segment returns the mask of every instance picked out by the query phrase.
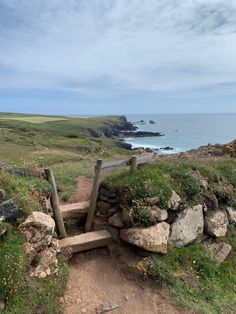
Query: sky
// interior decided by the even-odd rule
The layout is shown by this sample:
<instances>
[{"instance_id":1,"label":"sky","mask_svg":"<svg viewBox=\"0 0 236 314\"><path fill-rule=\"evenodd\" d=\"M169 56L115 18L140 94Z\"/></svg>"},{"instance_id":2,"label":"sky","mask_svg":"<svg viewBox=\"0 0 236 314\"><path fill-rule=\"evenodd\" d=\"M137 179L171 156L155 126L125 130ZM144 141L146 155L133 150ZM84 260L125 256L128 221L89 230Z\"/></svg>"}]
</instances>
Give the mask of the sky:
<instances>
[{"instance_id":1,"label":"sky","mask_svg":"<svg viewBox=\"0 0 236 314\"><path fill-rule=\"evenodd\" d=\"M236 0L65 0L0 0L0 111L54 114L110 114L149 113L236 112Z\"/></svg>"}]
</instances>

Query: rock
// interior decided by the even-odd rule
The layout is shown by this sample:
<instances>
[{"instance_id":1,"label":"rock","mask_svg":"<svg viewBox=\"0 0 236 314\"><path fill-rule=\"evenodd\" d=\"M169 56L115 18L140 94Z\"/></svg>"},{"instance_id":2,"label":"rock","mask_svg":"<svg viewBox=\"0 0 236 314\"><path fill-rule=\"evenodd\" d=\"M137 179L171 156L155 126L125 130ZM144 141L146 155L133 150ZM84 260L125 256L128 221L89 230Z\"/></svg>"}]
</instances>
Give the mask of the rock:
<instances>
[{"instance_id":1,"label":"rock","mask_svg":"<svg viewBox=\"0 0 236 314\"><path fill-rule=\"evenodd\" d=\"M149 204L150 205L157 205L158 204L160 200L159 196L154 196L156 197L149 197L145 198L145 202Z\"/></svg>"},{"instance_id":2,"label":"rock","mask_svg":"<svg viewBox=\"0 0 236 314\"><path fill-rule=\"evenodd\" d=\"M169 224L165 223L164 221L153 226L146 228L135 228L125 229L121 230L120 235L123 240L129 243L139 247L149 252L152 252L166 254L167 252L167 245L169 234L170 228Z\"/></svg>"},{"instance_id":3,"label":"rock","mask_svg":"<svg viewBox=\"0 0 236 314\"><path fill-rule=\"evenodd\" d=\"M4 190L2 189L0 189L0 201L2 201L6 198L6 194Z\"/></svg>"},{"instance_id":4,"label":"rock","mask_svg":"<svg viewBox=\"0 0 236 314\"><path fill-rule=\"evenodd\" d=\"M0 298L0 312L3 312L5 310L6 306L6 301L2 298Z\"/></svg>"},{"instance_id":5,"label":"rock","mask_svg":"<svg viewBox=\"0 0 236 314\"><path fill-rule=\"evenodd\" d=\"M152 120L151 121L150 119L149 124L153 125L157 123L156 122Z\"/></svg>"},{"instance_id":6,"label":"rock","mask_svg":"<svg viewBox=\"0 0 236 314\"><path fill-rule=\"evenodd\" d=\"M181 199L179 195L174 191L172 191L172 195L168 203L168 205L169 209L174 210L178 210L180 205Z\"/></svg>"},{"instance_id":7,"label":"rock","mask_svg":"<svg viewBox=\"0 0 236 314\"><path fill-rule=\"evenodd\" d=\"M53 219L49 216L41 212L33 212L19 227L19 229L25 237L27 241L27 242L32 243L35 250L42 249L43 247L47 247L51 243L55 227L55 223Z\"/></svg>"},{"instance_id":8,"label":"rock","mask_svg":"<svg viewBox=\"0 0 236 314\"><path fill-rule=\"evenodd\" d=\"M151 209L151 214L154 219L158 222L165 221L168 217L168 215L167 210L163 209L160 208L156 206L152 206Z\"/></svg>"},{"instance_id":9,"label":"rock","mask_svg":"<svg viewBox=\"0 0 236 314\"><path fill-rule=\"evenodd\" d=\"M121 213L116 213L108 219L108 223L112 226L118 228L123 228L124 226L122 218Z\"/></svg>"},{"instance_id":10,"label":"rock","mask_svg":"<svg viewBox=\"0 0 236 314\"><path fill-rule=\"evenodd\" d=\"M166 147L161 147L160 150L171 151L169 150L174 150L174 148L168 146Z\"/></svg>"},{"instance_id":11,"label":"rock","mask_svg":"<svg viewBox=\"0 0 236 314\"><path fill-rule=\"evenodd\" d=\"M0 221L13 221L18 219L22 216L20 210L17 206L15 199L10 199L0 204Z\"/></svg>"},{"instance_id":12,"label":"rock","mask_svg":"<svg viewBox=\"0 0 236 314\"><path fill-rule=\"evenodd\" d=\"M197 288L198 284L197 285L197 281L194 275L190 273L184 272L177 272L174 274L189 286L189 287L193 288Z\"/></svg>"},{"instance_id":13,"label":"rock","mask_svg":"<svg viewBox=\"0 0 236 314\"><path fill-rule=\"evenodd\" d=\"M1 237L7 232L7 228L1 225L0 226L0 237Z\"/></svg>"},{"instance_id":14,"label":"rock","mask_svg":"<svg viewBox=\"0 0 236 314\"><path fill-rule=\"evenodd\" d=\"M236 225L236 209L232 207L227 207L226 210L229 222Z\"/></svg>"},{"instance_id":15,"label":"rock","mask_svg":"<svg viewBox=\"0 0 236 314\"><path fill-rule=\"evenodd\" d=\"M111 205L106 202L102 201L99 201L97 205L98 207L99 212L104 215L106 215L111 207Z\"/></svg>"},{"instance_id":16,"label":"rock","mask_svg":"<svg viewBox=\"0 0 236 314\"><path fill-rule=\"evenodd\" d=\"M203 206L201 205L196 205L196 206L189 208L186 209L178 215L178 217L174 223L172 225L171 231L169 239L169 244L174 246L177 247L182 247L192 242L203 234L204 225L203 210Z\"/></svg>"},{"instance_id":17,"label":"rock","mask_svg":"<svg viewBox=\"0 0 236 314\"><path fill-rule=\"evenodd\" d=\"M46 249L40 253L39 261L37 267L30 272L30 277L44 278L53 274L57 274L58 272L58 261L56 256L57 254L56 250L53 248L51 247Z\"/></svg>"},{"instance_id":18,"label":"rock","mask_svg":"<svg viewBox=\"0 0 236 314\"><path fill-rule=\"evenodd\" d=\"M101 304L97 309L96 307L96 312L97 314L101 314L115 309L119 307L119 306L116 302L112 301L111 302L107 302L103 304Z\"/></svg>"},{"instance_id":19,"label":"rock","mask_svg":"<svg viewBox=\"0 0 236 314\"><path fill-rule=\"evenodd\" d=\"M229 222L226 213L223 211L208 211L205 217L205 229L208 234L212 236L218 237L222 237L226 235Z\"/></svg>"},{"instance_id":20,"label":"rock","mask_svg":"<svg viewBox=\"0 0 236 314\"><path fill-rule=\"evenodd\" d=\"M215 259L217 262L221 263L226 260L227 257L230 253L232 249L231 245L228 244L223 242L224 243L216 243L206 242L202 245L204 245L205 249L209 252L213 259Z\"/></svg>"},{"instance_id":21,"label":"rock","mask_svg":"<svg viewBox=\"0 0 236 314\"><path fill-rule=\"evenodd\" d=\"M144 150L148 153L153 153L153 149L152 149L148 147Z\"/></svg>"},{"instance_id":22,"label":"rock","mask_svg":"<svg viewBox=\"0 0 236 314\"><path fill-rule=\"evenodd\" d=\"M208 189L208 184L207 180L203 179L201 179L199 180L200 186L204 191L207 191Z\"/></svg>"},{"instance_id":23,"label":"rock","mask_svg":"<svg viewBox=\"0 0 236 314\"><path fill-rule=\"evenodd\" d=\"M129 208L131 209L123 209L122 214L122 219L127 226L133 226L134 224L134 212L133 208Z\"/></svg>"}]
</instances>

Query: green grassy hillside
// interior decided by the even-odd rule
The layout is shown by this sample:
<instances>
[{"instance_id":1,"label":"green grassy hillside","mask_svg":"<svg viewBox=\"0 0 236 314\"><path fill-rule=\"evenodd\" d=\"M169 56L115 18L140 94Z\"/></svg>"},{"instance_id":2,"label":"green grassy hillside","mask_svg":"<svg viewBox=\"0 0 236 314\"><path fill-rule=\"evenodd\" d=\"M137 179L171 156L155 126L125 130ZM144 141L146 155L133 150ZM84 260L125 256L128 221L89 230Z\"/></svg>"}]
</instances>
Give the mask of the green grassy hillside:
<instances>
[{"instance_id":1,"label":"green grassy hillside","mask_svg":"<svg viewBox=\"0 0 236 314\"><path fill-rule=\"evenodd\" d=\"M93 167L95 159L100 158L104 159L118 155L128 154L127 151L117 146L117 144L110 136L110 132L112 128L121 127L124 123L124 118L115 116L93 117L48 116L18 114L10 113L0 113L0 163L6 163L12 165L31 167L43 167L52 166L55 172L57 182L63 198L66 200L74 191L74 181L80 175L93 176Z\"/></svg>"}]
</instances>

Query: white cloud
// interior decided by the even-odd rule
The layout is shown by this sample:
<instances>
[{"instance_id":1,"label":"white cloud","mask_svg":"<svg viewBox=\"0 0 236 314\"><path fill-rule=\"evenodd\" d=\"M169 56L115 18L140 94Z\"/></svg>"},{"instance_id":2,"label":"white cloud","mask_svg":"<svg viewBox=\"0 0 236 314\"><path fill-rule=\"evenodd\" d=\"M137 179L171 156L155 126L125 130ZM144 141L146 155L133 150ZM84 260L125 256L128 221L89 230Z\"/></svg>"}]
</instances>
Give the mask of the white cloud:
<instances>
[{"instance_id":1,"label":"white cloud","mask_svg":"<svg viewBox=\"0 0 236 314\"><path fill-rule=\"evenodd\" d=\"M0 88L38 88L66 90L87 94L95 92L103 94L108 90L117 93L134 90L149 91L167 91L186 90L235 82L236 64L236 2L232 0L150 0L146 1L136 0L30 0L0 0Z\"/></svg>"}]
</instances>

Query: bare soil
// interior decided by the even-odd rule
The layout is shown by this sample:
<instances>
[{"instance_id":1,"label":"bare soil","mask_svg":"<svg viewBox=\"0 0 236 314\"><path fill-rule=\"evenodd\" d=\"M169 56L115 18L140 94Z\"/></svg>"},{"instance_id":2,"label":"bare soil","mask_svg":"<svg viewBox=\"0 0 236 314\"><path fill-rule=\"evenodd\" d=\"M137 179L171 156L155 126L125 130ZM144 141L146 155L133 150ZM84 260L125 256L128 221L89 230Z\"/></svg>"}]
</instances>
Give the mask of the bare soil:
<instances>
[{"instance_id":1,"label":"bare soil","mask_svg":"<svg viewBox=\"0 0 236 314\"><path fill-rule=\"evenodd\" d=\"M189 314L194 312L179 309L168 297L165 292L160 290L148 281L141 280L139 277L136 278L127 274L120 269L119 261L111 257L106 249L100 249L81 254L74 255L69 264L70 270L70 275L67 290L63 301L65 314L77 314L81 313L94 314L99 305L109 302L115 302L120 306L110 312L113 314L176 314L184 313Z\"/></svg>"}]
</instances>

